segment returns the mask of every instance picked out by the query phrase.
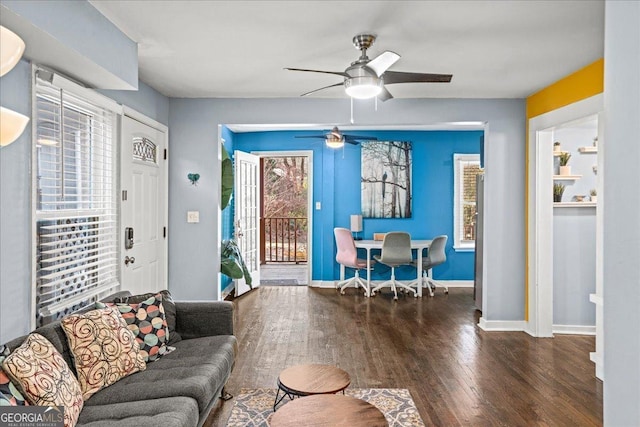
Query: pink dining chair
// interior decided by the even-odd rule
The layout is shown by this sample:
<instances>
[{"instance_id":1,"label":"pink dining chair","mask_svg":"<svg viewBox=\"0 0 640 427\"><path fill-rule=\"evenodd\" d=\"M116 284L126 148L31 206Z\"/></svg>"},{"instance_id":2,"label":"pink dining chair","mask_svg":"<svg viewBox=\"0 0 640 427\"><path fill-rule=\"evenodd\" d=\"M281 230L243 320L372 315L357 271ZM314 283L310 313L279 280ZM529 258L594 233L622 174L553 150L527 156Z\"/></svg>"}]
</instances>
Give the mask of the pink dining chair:
<instances>
[{"instance_id":1,"label":"pink dining chair","mask_svg":"<svg viewBox=\"0 0 640 427\"><path fill-rule=\"evenodd\" d=\"M359 275L359 270L366 270L367 266L367 260L357 258L357 250L354 243L353 237L350 230L346 228L334 228L334 233L337 247L336 262L344 266L355 270L354 277L338 282L336 288L340 287L340 293L344 295L346 287L351 286L357 289L360 285L364 290L366 296L370 295L366 284ZM371 261L372 265L376 261Z\"/></svg>"}]
</instances>

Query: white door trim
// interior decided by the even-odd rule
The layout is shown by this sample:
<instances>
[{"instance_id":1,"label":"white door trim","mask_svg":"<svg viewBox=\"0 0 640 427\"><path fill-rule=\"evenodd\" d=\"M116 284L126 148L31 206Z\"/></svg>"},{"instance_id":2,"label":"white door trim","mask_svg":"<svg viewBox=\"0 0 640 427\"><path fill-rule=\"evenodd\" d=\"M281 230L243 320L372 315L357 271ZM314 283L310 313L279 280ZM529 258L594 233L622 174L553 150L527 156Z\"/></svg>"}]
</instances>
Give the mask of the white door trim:
<instances>
[{"instance_id":1,"label":"white door trim","mask_svg":"<svg viewBox=\"0 0 640 427\"><path fill-rule=\"evenodd\" d=\"M167 153L167 157L164 161L165 172L162 186L165 193L163 210L165 220L166 236L163 240L163 250L164 264L162 273L163 277L163 282L169 289L168 274L168 244L170 231L168 227L169 187L168 181L169 173L169 157ZM169 142L168 136L169 130L167 126L137 111L130 107L123 105L123 113L122 117L128 117L139 122L155 129L164 134L164 146L168 154L169 150L168 142ZM122 144L122 121L119 122L118 136L120 147ZM119 221L122 217L122 213L120 208L119 215ZM119 190L118 194L121 195L121 186L119 185ZM119 174L121 174L122 167L120 165ZM122 252L118 258L122 260ZM120 175L118 178L120 182Z\"/></svg>"},{"instance_id":2,"label":"white door trim","mask_svg":"<svg viewBox=\"0 0 640 427\"><path fill-rule=\"evenodd\" d=\"M552 185L553 165L549 160L552 156L553 133L551 128L598 113L604 109L603 94L599 94L586 99L529 119L528 135L529 179L528 197L529 207L527 229L528 227L528 320L525 327L526 332L535 337L553 337L553 210Z\"/></svg>"},{"instance_id":3,"label":"white door trim","mask_svg":"<svg viewBox=\"0 0 640 427\"><path fill-rule=\"evenodd\" d=\"M308 259L307 263L308 267L308 275L307 282L308 286L312 286L312 278L313 232L313 199L314 195L313 188L313 150L289 150L287 151L252 151L251 153L262 158L271 157L280 157L295 156L299 157L303 156L308 158L308 191L308 204L307 208L308 216L308 233L307 240L309 243L307 253Z\"/></svg>"}]
</instances>

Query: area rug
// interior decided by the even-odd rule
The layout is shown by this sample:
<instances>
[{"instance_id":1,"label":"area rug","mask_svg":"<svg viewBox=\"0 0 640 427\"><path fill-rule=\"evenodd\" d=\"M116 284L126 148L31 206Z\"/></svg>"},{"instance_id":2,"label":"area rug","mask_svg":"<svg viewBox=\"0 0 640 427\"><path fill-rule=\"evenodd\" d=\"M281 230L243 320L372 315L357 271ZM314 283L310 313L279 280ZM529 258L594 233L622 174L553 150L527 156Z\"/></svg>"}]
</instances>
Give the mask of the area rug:
<instances>
[{"instance_id":1,"label":"area rug","mask_svg":"<svg viewBox=\"0 0 640 427\"><path fill-rule=\"evenodd\" d=\"M387 389L367 388L365 389L347 389L344 394L362 399L374 405L385 415L390 427L425 427L411 396L407 389ZM235 400L235 404L226 427L268 427L267 419L273 412L273 406L276 389L241 389L239 394Z\"/></svg>"}]
</instances>

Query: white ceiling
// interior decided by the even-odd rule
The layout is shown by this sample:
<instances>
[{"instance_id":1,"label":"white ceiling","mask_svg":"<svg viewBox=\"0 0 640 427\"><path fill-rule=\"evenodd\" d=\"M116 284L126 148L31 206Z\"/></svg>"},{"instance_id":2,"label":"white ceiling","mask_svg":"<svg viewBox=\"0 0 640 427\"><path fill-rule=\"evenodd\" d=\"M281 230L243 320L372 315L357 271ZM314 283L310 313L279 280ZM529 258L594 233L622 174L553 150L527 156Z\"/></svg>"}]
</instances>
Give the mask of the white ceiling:
<instances>
[{"instance_id":1,"label":"white ceiling","mask_svg":"<svg viewBox=\"0 0 640 427\"><path fill-rule=\"evenodd\" d=\"M378 38L368 53L370 59L387 49L402 55L391 71L453 73L452 83L395 84L387 87L396 98L523 98L603 56L604 1L600 0L564 1L523 0L473 1L187 1L90 0L94 6L139 45L140 79L166 96L194 98L201 97L229 98L293 97L320 87L341 82L340 76L286 71L284 67L342 71L360 55L351 42L354 35L365 32L375 34ZM312 97L347 97L339 87L316 93Z\"/></svg>"}]
</instances>

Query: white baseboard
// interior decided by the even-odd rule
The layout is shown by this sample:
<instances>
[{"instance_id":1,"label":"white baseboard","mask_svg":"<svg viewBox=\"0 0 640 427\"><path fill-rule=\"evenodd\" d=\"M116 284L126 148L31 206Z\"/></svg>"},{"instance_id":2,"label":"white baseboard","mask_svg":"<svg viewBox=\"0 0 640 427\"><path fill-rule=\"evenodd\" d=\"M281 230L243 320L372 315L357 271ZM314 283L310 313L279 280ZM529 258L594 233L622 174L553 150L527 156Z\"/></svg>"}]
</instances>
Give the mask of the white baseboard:
<instances>
[{"instance_id":1,"label":"white baseboard","mask_svg":"<svg viewBox=\"0 0 640 427\"><path fill-rule=\"evenodd\" d=\"M441 283L449 288L473 288L474 286L474 281L470 280L436 280L434 279L436 282Z\"/></svg>"},{"instance_id":2,"label":"white baseboard","mask_svg":"<svg viewBox=\"0 0 640 427\"><path fill-rule=\"evenodd\" d=\"M486 320L483 316L479 320L478 326L485 331L525 331L526 321L508 321L490 320Z\"/></svg>"},{"instance_id":3,"label":"white baseboard","mask_svg":"<svg viewBox=\"0 0 640 427\"><path fill-rule=\"evenodd\" d=\"M596 336L596 326L572 325L555 325L555 323L552 327L553 334L560 334L583 335L591 335Z\"/></svg>"},{"instance_id":4,"label":"white baseboard","mask_svg":"<svg viewBox=\"0 0 640 427\"><path fill-rule=\"evenodd\" d=\"M326 288L330 288L335 289L337 281L328 281L316 280L312 280L309 286L311 287Z\"/></svg>"}]
</instances>

